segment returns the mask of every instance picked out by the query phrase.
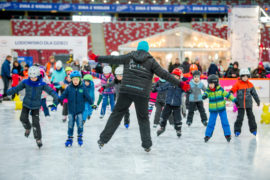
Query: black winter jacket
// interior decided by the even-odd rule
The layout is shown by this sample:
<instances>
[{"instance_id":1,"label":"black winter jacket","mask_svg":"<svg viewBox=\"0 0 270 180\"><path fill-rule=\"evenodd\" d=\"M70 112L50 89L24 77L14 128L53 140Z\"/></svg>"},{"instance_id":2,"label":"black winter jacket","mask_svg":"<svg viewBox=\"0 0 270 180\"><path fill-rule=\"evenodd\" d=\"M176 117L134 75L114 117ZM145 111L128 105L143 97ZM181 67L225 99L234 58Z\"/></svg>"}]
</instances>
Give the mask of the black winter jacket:
<instances>
[{"instance_id":1,"label":"black winter jacket","mask_svg":"<svg viewBox=\"0 0 270 180\"><path fill-rule=\"evenodd\" d=\"M150 92L152 87L152 79L154 74L155 74L165 80L171 82L174 86L179 86L181 80L178 80L160 66L152 56L147 52L140 50L136 51L133 51L125 55L117 56L98 56L98 62L114 64L124 64L124 70L123 74L122 85L120 88L120 93L124 93L131 94L144 97L149 97Z\"/></svg>"}]
</instances>

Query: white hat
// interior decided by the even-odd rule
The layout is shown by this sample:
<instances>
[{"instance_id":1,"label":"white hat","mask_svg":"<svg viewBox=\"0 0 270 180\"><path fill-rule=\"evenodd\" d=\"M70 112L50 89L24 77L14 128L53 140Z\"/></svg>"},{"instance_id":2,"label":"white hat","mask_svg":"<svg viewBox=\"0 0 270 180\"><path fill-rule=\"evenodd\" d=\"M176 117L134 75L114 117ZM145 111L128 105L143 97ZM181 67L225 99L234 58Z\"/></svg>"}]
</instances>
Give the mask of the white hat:
<instances>
[{"instance_id":1,"label":"white hat","mask_svg":"<svg viewBox=\"0 0 270 180\"><path fill-rule=\"evenodd\" d=\"M58 60L56 63L56 67L62 68L63 65L61 60Z\"/></svg>"},{"instance_id":2,"label":"white hat","mask_svg":"<svg viewBox=\"0 0 270 180\"><path fill-rule=\"evenodd\" d=\"M112 72L112 68L109 66L104 66L103 69L103 73L108 74Z\"/></svg>"}]
</instances>

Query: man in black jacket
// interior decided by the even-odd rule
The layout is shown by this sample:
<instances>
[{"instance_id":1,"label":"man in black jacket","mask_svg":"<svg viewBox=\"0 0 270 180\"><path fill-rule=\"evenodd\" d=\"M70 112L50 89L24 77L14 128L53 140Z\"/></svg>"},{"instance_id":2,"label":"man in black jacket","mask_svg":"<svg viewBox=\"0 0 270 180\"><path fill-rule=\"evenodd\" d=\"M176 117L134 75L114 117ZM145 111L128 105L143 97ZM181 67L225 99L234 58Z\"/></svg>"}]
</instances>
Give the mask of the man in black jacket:
<instances>
[{"instance_id":1,"label":"man in black jacket","mask_svg":"<svg viewBox=\"0 0 270 180\"><path fill-rule=\"evenodd\" d=\"M139 125L141 135L142 147L149 153L152 142L150 132L150 124L148 116L148 104L150 91L151 91L153 74L155 74L173 84L181 87L186 90L189 90L189 85L181 82L175 78L169 73L160 66L152 56L148 53L149 47L147 41L141 41L138 45L137 50L129 53L125 55L117 56L97 56L93 54L90 55L90 58L98 62L113 64L124 64L124 70L123 75L122 84L117 102L113 111L108 120L104 130L103 130L98 141L100 148L111 139L112 136L118 127L124 115L130 106L132 102L134 102Z\"/></svg>"}]
</instances>

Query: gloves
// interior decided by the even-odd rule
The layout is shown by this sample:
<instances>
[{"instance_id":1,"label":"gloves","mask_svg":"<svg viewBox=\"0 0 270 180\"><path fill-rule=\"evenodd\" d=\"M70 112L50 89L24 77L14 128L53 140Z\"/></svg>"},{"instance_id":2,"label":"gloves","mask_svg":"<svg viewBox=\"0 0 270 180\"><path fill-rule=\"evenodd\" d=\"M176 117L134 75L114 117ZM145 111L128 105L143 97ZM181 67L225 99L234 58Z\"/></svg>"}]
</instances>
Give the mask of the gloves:
<instances>
[{"instance_id":1,"label":"gloves","mask_svg":"<svg viewBox=\"0 0 270 180\"><path fill-rule=\"evenodd\" d=\"M207 99L207 97L208 96L204 95L202 97L203 100Z\"/></svg>"},{"instance_id":2,"label":"gloves","mask_svg":"<svg viewBox=\"0 0 270 180\"><path fill-rule=\"evenodd\" d=\"M186 93L189 89L190 91L190 85L185 82L181 81L179 87L183 89L181 90L184 90Z\"/></svg>"},{"instance_id":3,"label":"gloves","mask_svg":"<svg viewBox=\"0 0 270 180\"><path fill-rule=\"evenodd\" d=\"M97 109L97 105L92 105L92 107L91 105L92 109L96 110Z\"/></svg>"},{"instance_id":4,"label":"gloves","mask_svg":"<svg viewBox=\"0 0 270 180\"><path fill-rule=\"evenodd\" d=\"M100 94L102 94L105 88L104 87L103 85L99 90L98 90Z\"/></svg>"},{"instance_id":5,"label":"gloves","mask_svg":"<svg viewBox=\"0 0 270 180\"><path fill-rule=\"evenodd\" d=\"M157 89L153 87L152 90L153 93L157 92Z\"/></svg>"},{"instance_id":6,"label":"gloves","mask_svg":"<svg viewBox=\"0 0 270 180\"><path fill-rule=\"evenodd\" d=\"M235 104L238 109L240 105L237 99L236 99L234 103L235 103Z\"/></svg>"},{"instance_id":7,"label":"gloves","mask_svg":"<svg viewBox=\"0 0 270 180\"><path fill-rule=\"evenodd\" d=\"M53 104L50 104L52 105L47 106L51 108L51 111L57 111L57 105Z\"/></svg>"},{"instance_id":8,"label":"gloves","mask_svg":"<svg viewBox=\"0 0 270 180\"><path fill-rule=\"evenodd\" d=\"M95 60L93 61L98 62L98 56L93 53L91 54L89 55L91 56L89 56L91 60Z\"/></svg>"}]
</instances>

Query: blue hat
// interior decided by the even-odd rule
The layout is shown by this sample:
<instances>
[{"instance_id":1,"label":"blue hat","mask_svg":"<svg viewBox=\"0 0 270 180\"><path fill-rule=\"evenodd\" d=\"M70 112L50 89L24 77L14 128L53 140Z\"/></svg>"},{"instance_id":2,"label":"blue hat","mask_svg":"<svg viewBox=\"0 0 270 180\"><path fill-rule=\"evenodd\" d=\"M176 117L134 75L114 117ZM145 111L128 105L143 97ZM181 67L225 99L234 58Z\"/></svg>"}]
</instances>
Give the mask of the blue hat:
<instances>
[{"instance_id":1,"label":"blue hat","mask_svg":"<svg viewBox=\"0 0 270 180\"><path fill-rule=\"evenodd\" d=\"M72 71L70 75L70 77L71 79L75 77L77 77L81 78L81 73L80 72L75 70L76 71Z\"/></svg>"},{"instance_id":2,"label":"blue hat","mask_svg":"<svg viewBox=\"0 0 270 180\"><path fill-rule=\"evenodd\" d=\"M147 41L140 41L138 44L137 50L142 50L148 52L149 50L149 46Z\"/></svg>"},{"instance_id":3,"label":"blue hat","mask_svg":"<svg viewBox=\"0 0 270 180\"><path fill-rule=\"evenodd\" d=\"M13 69L12 72L14 74L18 74L18 70L17 69Z\"/></svg>"}]
</instances>

